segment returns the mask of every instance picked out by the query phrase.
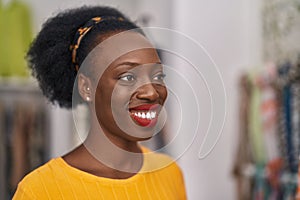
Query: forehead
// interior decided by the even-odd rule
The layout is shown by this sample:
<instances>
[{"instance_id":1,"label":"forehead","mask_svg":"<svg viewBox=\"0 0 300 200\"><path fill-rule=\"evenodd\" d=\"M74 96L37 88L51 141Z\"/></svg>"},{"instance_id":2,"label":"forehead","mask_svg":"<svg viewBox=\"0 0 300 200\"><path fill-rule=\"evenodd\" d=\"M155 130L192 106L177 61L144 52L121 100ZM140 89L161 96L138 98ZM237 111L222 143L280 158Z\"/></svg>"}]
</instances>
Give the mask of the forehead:
<instances>
[{"instance_id":1,"label":"forehead","mask_svg":"<svg viewBox=\"0 0 300 200\"><path fill-rule=\"evenodd\" d=\"M154 63L159 62L159 57L158 59L157 53L154 47L151 43L146 37L139 33L131 31L121 32L122 33L113 34L108 37L93 49L89 54L83 63L83 64L87 63L91 64L97 68L97 73L102 73L111 65L117 62L120 62L124 60L129 59L142 64L147 63Z\"/></svg>"},{"instance_id":2,"label":"forehead","mask_svg":"<svg viewBox=\"0 0 300 200\"><path fill-rule=\"evenodd\" d=\"M156 63L160 63L160 60L157 53L156 49L152 48L142 48L144 49L140 49L129 52L121 56L112 62L110 65L112 67L119 65L123 63L134 63L138 65L152 64Z\"/></svg>"},{"instance_id":3,"label":"forehead","mask_svg":"<svg viewBox=\"0 0 300 200\"><path fill-rule=\"evenodd\" d=\"M108 63L112 63L116 59L129 54L134 55L130 53L133 52L138 52L138 50L149 49L153 49L154 47L153 46L148 39L139 33L128 31L124 32L123 32L116 34L115 34L109 37L101 43L95 49L95 53L103 59L107 61Z\"/></svg>"}]
</instances>

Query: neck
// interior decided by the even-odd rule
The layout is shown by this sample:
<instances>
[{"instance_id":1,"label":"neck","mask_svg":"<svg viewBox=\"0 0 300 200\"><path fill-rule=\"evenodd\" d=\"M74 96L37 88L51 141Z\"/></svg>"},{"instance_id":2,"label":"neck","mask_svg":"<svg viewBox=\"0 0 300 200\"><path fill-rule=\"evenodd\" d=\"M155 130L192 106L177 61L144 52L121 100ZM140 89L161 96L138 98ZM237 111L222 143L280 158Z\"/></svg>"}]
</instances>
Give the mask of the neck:
<instances>
[{"instance_id":1,"label":"neck","mask_svg":"<svg viewBox=\"0 0 300 200\"><path fill-rule=\"evenodd\" d=\"M98 120L92 120L91 128L88 137L84 143L85 147L98 161L111 168L120 171L135 173L139 171L141 167L143 158L142 152L137 142L135 141L129 141L110 133L108 133L104 130L99 128ZM98 126L95 125L96 122Z\"/></svg>"}]
</instances>

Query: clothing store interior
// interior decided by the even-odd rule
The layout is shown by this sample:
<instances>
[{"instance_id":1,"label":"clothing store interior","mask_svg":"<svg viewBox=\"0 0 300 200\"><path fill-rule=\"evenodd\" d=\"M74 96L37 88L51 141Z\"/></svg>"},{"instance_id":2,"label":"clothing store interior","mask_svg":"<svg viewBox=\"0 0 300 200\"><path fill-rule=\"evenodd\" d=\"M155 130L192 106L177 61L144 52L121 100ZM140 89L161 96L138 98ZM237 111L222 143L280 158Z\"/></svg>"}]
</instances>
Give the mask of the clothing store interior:
<instances>
[{"instance_id":1,"label":"clothing store interior","mask_svg":"<svg viewBox=\"0 0 300 200\"><path fill-rule=\"evenodd\" d=\"M146 31L159 50L161 59L166 68L168 99L166 103L167 119L162 131L150 140L141 143L151 149L164 152L172 157L182 169L188 199L227 199L300 199L300 186L298 176L300 145L300 0L235 0L223 1L217 0L205 1L191 0L187 1L177 0L64 0L0 0L0 172L0 199L10 199L24 176L53 158L61 156L73 149L83 141L88 127L86 110L85 106L78 106L72 110L62 109L57 105L49 102L43 95L36 80L32 77L25 58L27 50L46 19L64 9L78 7L85 5L103 5L117 8Z\"/></svg>"}]
</instances>

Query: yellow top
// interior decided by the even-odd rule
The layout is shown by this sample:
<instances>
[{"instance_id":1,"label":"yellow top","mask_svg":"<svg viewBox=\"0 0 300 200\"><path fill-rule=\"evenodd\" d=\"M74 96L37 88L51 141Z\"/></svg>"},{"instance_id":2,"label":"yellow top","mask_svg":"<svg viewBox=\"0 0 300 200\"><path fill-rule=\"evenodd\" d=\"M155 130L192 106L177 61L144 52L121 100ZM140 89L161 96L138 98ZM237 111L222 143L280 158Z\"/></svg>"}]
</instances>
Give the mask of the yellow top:
<instances>
[{"instance_id":1,"label":"yellow top","mask_svg":"<svg viewBox=\"0 0 300 200\"><path fill-rule=\"evenodd\" d=\"M19 184L13 200L35 200L53 199L57 200L62 199L76 199L81 200L85 199L122 200L140 200L182 200L186 199L183 177L181 171L177 165L172 159L165 155L157 153L147 152L144 151L144 160L142 168L139 173L127 179L114 179L99 177L80 170L69 165L60 157L50 160L49 162L35 170L26 176Z\"/></svg>"}]
</instances>

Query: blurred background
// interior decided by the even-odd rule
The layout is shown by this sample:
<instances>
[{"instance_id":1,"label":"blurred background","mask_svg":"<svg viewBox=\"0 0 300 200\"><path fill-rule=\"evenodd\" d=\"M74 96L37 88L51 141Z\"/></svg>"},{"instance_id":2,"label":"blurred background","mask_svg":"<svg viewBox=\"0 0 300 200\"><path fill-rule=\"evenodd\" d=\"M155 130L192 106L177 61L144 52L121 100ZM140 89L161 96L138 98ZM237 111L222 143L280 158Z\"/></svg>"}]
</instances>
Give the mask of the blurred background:
<instances>
[{"instance_id":1,"label":"blurred background","mask_svg":"<svg viewBox=\"0 0 300 200\"><path fill-rule=\"evenodd\" d=\"M63 110L47 102L42 95L35 80L31 78L24 59L26 50L46 19L64 9L86 5L106 5L118 8L141 26L150 26L174 29L192 38L204 47L217 66L224 83L227 98L226 105L226 118L222 133L215 147L205 158L199 160L199 150L204 138L200 122L199 134L178 161L184 173L188 198L193 199L296 199L298 183L297 179L300 142L300 17L300 0L294 0L212 0L208 1L196 0L151 0L50 0L0 0L0 199L10 199L18 183L25 174L52 158L65 154L81 142L74 132L75 128L71 111ZM204 108L201 112L210 112L205 107L205 102L199 102ZM156 143L163 144L163 138L156 138ZM84 113L79 118L85 119ZM189 97L182 100L188 102ZM184 145L177 141L178 146ZM79 124L78 129L85 124ZM172 43L177 44L175 39ZM204 77L209 79L214 77Z\"/></svg>"}]
</instances>

